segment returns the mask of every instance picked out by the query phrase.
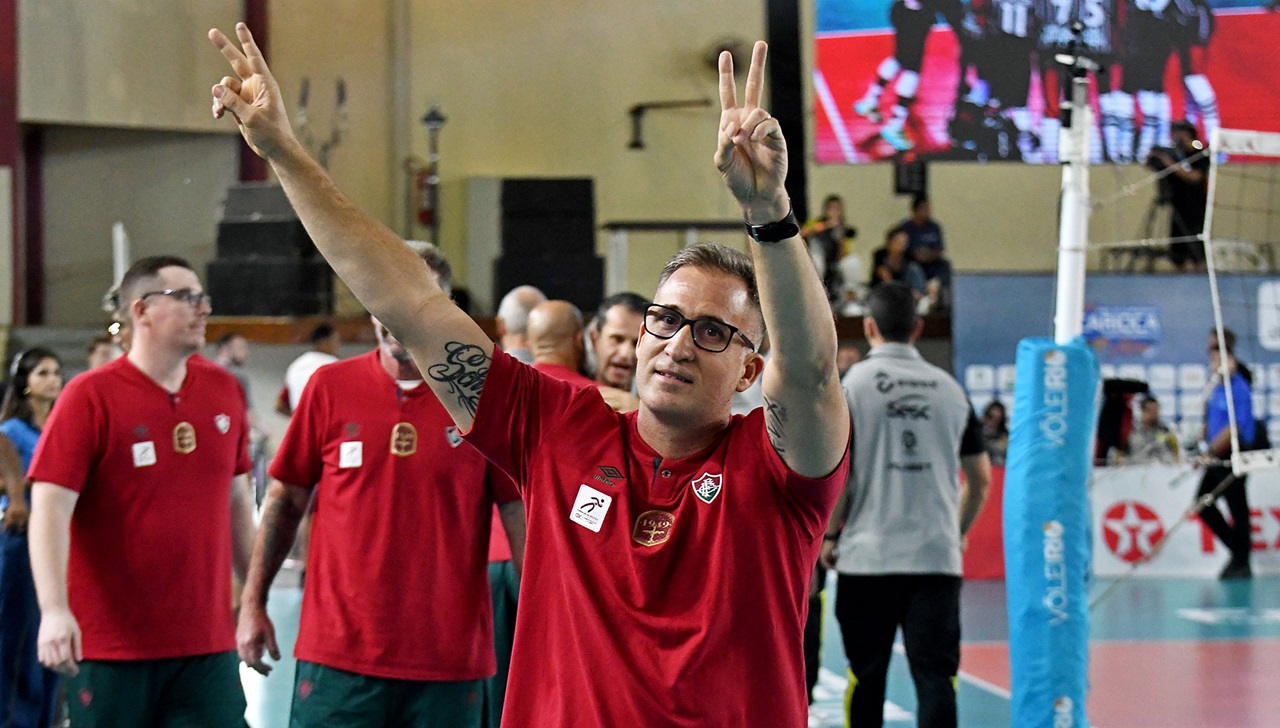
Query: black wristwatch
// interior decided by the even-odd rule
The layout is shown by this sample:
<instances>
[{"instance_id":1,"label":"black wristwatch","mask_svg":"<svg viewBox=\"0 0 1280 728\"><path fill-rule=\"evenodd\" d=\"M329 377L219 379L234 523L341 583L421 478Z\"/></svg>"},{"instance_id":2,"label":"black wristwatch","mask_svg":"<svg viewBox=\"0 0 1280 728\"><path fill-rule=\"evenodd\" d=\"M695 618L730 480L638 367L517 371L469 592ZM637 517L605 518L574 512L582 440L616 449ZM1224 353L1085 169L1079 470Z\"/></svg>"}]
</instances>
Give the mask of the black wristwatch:
<instances>
[{"instance_id":1,"label":"black wristwatch","mask_svg":"<svg viewBox=\"0 0 1280 728\"><path fill-rule=\"evenodd\" d=\"M781 221L761 225L752 225L748 222L746 226L748 235L756 241L763 244L776 243L798 236L800 232L800 226L792 208Z\"/></svg>"},{"instance_id":2,"label":"black wristwatch","mask_svg":"<svg viewBox=\"0 0 1280 728\"><path fill-rule=\"evenodd\" d=\"M836 542L840 540L840 534L824 534L823 541Z\"/></svg>"}]
</instances>

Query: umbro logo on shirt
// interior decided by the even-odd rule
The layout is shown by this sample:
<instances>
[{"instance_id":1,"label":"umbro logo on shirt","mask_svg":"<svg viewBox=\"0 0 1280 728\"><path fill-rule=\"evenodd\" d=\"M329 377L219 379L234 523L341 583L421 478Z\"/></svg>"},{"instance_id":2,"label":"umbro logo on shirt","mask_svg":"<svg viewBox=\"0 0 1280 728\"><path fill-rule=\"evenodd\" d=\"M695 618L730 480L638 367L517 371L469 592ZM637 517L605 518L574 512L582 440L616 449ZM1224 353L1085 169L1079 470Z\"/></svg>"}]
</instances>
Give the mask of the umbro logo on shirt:
<instances>
[{"instance_id":1,"label":"umbro logo on shirt","mask_svg":"<svg viewBox=\"0 0 1280 728\"><path fill-rule=\"evenodd\" d=\"M604 483L615 488L618 484L615 480L624 480L625 477L621 471L612 466L597 466L600 473L594 476L594 480Z\"/></svg>"}]
</instances>

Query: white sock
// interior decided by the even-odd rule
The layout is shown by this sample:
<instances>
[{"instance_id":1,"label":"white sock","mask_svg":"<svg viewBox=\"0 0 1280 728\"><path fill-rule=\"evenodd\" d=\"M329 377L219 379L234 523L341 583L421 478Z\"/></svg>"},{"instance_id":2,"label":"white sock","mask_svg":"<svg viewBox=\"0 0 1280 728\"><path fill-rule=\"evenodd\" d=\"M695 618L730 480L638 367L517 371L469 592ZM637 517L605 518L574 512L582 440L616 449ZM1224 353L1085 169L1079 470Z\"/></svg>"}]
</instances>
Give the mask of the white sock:
<instances>
[{"instance_id":1,"label":"white sock","mask_svg":"<svg viewBox=\"0 0 1280 728\"><path fill-rule=\"evenodd\" d=\"M898 77L894 89L896 94L900 99L907 98L914 99L919 86L919 77L918 73L908 70L904 70Z\"/></svg>"},{"instance_id":2,"label":"white sock","mask_svg":"<svg viewBox=\"0 0 1280 728\"><path fill-rule=\"evenodd\" d=\"M1172 146L1171 133L1171 100L1167 93L1158 92L1159 108L1159 128L1158 145L1168 147Z\"/></svg>"},{"instance_id":3,"label":"white sock","mask_svg":"<svg viewBox=\"0 0 1280 728\"><path fill-rule=\"evenodd\" d=\"M880 81L882 86L888 84L900 71L900 65L894 57L890 56L882 61L877 70L877 76Z\"/></svg>"},{"instance_id":4,"label":"white sock","mask_svg":"<svg viewBox=\"0 0 1280 728\"><path fill-rule=\"evenodd\" d=\"M1059 139L1061 128L1059 119L1052 116L1045 116L1040 125L1041 146L1043 162L1048 163L1055 163L1059 161L1058 157Z\"/></svg>"},{"instance_id":5,"label":"white sock","mask_svg":"<svg viewBox=\"0 0 1280 728\"><path fill-rule=\"evenodd\" d=\"M1213 130L1220 126L1220 121L1216 94L1209 80L1202 73L1184 77L1189 103L1193 101L1199 110L1206 141L1212 140Z\"/></svg>"},{"instance_id":6,"label":"white sock","mask_svg":"<svg viewBox=\"0 0 1280 728\"><path fill-rule=\"evenodd\" d=\"M1158 142L1161 119L1162 106L1160 97L1165 95L1163 93L1151 91L1139 91L1137 97L1138 107L1141 111L1143 119L1136 152L1136 159L1145 160L1151 150Z\"/></svg>"},{"instance_id":7,"label":"white sock","mask_svg":"<svg viewBox=\"0 0 1280 728\"><path fill-rule=\"evenodd\" d=\"M1029 109L1025 106L1009 108L1007 112L1008 116L1013 122L1018 131L1017 145L1024 160L1029 158L1034 152L1031 142L1030 134L1031 122L1031 114Z\"/></svg>"},{"instance_id":8,"label":"white sock","mask_svg":"<svg viewBox=\"0 0 1280 728\"><path fill-rule=\"evenodd\" d=\"M915 100L906 96L906 98L899 96L898 102L893 105L890 118L885 125L886 129L901 131L904 127L909 114L908 106Z\"/></svg>"},{"instance_id":9,"label":"white sock","mask_svg":"<svg viewBox=\"0 0 1280 728\"><path fill-rule=\"evenodd\" d=\"M1133 140L1134 100L1132 95L1119 91L1113 91L1099 97L1099 103L1102 114L1102 127L1108 151L1112 161L1124 163L1133 161Z\"/></svg>"}]
</instances>

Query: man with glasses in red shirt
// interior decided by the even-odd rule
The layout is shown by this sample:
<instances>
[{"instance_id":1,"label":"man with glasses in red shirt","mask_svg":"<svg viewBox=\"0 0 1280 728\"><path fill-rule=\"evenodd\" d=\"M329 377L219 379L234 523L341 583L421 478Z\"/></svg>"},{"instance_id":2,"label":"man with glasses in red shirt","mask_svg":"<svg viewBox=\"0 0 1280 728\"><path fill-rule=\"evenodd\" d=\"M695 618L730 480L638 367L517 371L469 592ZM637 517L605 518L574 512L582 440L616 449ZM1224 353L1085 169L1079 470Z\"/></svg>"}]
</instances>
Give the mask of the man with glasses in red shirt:
<instances>
[{"instance_id":1,"label":"man with glasses in red shirt","mask_svg":"<svg viewBox=\"0 0 1280 728\"><path fill-rule=\"evenodd\" d=\"M250 468L245 400L234 376L195 353L203 346L211 302L187 261L168 256L140 259L125 273L114 304L133 332L128 355L73 379L54 407L28 473L34 483L30 533L31 562L41 613L37 650L43 665L68 675L70 719L78 728L161 725L243 726L246 703L238 673L232 617L231 571L243 578L253 538L252 495L244 475Z\"/></svg>"},{"instance_id":2,"label":"man with glasses in red shirt","mask_svg":"<svg viewBox=\"0 0 1280 728\"><path fill-rule=\"evenodd\" d=\"M797 726L806 720L802 633L808 584L826 519L846 478L850 422L835 363L836 337L827 299L801 238L784 187L788 153L780 127L760 105L766 44L756 43L742 106L738 104L731 56L720 56L721 113L715 162L746 220L754 259L719 245L684 248L664 269L637 348L639 411L622 415L610 409L596 389L578 389L521 365L500 350L433 282L392 231L354 207L306 152L289 127L282 96L246 26L236 26L242 50L216 30L209 33L235 73L213 87L215 117L230 111L250 145L268 160L320 250L365 305L406 345L465 437L521 487L529 520L519 619L503 726ZM756 351L767 326L772 331L773 361L763 375L764 407L745 417L730 416L731 397L761 377L763 360Z\"/></svg>"}]
</instances>

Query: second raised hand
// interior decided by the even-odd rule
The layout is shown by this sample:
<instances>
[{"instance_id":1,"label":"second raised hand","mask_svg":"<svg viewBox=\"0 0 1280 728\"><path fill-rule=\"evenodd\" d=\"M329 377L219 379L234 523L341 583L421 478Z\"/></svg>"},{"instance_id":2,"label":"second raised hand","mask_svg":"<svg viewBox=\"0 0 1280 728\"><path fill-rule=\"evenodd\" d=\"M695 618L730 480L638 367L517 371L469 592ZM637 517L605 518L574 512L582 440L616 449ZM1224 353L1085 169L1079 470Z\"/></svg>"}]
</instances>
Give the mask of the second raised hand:
<instances>
[{"instance_id":1,"label":"second raised hand","mask_svg":"<svg viewBox=\"0 0 1280 728\"><path fill-rule=\"evenodd\" d=\"M719 58L719 88L722 108L717 149L714 161L748 221L754 224L773 222L787 215L789 204L784 187L787 170L787 148L779 124L760 104L768 45L758 40L754 47L745 85L744 104L738 106L732 55L725 51Z\"/></svg>"}]
</instances>

